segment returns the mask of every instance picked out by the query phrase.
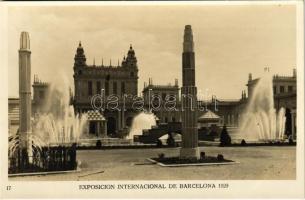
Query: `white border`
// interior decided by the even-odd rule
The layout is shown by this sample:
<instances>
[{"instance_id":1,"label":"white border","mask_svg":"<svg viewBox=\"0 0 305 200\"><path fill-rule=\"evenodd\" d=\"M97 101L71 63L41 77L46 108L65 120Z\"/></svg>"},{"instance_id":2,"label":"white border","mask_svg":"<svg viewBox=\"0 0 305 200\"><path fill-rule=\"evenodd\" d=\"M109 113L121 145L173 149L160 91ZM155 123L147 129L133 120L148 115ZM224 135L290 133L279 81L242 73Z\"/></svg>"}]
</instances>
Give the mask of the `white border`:
<instances>
[{"instance_id":1,"label":"white border","mask_svg":"<svg viewBox=\"0 0 305 200\"><path fill-rule=\"evenodd\" d=\"M303 47L304 41L303 1L278 1L256 2L218 2L155 2L127 2L122 1L118 2L73 2L74 6L111 6L115 5L136 6L187 5L261 5L286 4L297 5L297 90L297 131L298 135L297 142L297 180L282 180L278 181L260 180L259 181L245 180L240 181L234 180L225 180L183 181L185 183L230 183L229 190L210 190L206 189L173 190L123 190L117 191L109 190L105 191L97 190L86 190L82 191L78 190L79 184L102 184L100 183L116 184L120 182L129 183L139 183L139 181L94 181L86 182L66 181L38 182L8 181L7 174L7 156L7 138L8 130L7 111L8 113L7 98L8 83L7 76L7 48L7 32L6 28L7 24L7 6L49 6L53 5L70 6L72 2L1 2L0 7L0 29L1 27L0 60L1 91L0 98L1 102L0 107L1 114L0 118L1 138L1 166L1 195L6 198L106 198L204 198L239 198L243 197L260 198L300 198L304 197L304 51ZM141 181L141 183L175 183L180 184L182 181ZM6 192L5 188L8 184L12 186L14 190L10 192Z\"/></svg>"}]
</instances>

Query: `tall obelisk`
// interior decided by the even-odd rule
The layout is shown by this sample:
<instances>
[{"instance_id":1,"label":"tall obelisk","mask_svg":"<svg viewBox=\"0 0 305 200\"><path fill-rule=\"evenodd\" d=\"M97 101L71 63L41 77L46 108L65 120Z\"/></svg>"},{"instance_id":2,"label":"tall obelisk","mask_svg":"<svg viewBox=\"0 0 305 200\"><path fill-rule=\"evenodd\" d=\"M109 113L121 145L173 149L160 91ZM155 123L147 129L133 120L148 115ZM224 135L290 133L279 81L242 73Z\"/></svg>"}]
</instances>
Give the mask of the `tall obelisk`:
<instances>
[{"instance_id":1,"label":"tall obelisk","mask_svg":"<svg viewBox=\"0 0 305 200\"><path fill-rule=\"evenodd\" d=\"M20 38L19 61L19 92L20 104L19 123L20 145L20 149L22 153L23 162L28 161L29 141L29 137L31 133L31 58L30 43L29 34L26 32L22 32Z\"/></svg>"},{"instance_id":2,"label":"tall obelisk","mask_svg":"<svg viewBox=\"0 0 305 200\"><path fill-rule=\"evenodd\" d=\"M198 159L200 155L198 145L198 140L197 117L197 89L195 85L195 57L194 48L193 35L191 25L186 25L184 31L183 51L182 58L182 66L183 84L181 89L182 113L182 146L180 152L180 158L194 158Z\"/></svg>"}]
</instances>

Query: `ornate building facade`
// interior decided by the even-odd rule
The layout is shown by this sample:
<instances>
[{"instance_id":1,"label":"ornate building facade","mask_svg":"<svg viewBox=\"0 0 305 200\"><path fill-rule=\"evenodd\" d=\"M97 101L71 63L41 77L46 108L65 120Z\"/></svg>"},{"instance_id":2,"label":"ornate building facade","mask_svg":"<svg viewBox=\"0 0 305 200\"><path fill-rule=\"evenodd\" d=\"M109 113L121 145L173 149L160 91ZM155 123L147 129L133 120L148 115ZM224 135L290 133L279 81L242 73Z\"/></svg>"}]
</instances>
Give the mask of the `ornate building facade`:
<instances>
[{"instance_id":1,"label":"ornate building facade","mask_svg":"<svg viewBox=\"0 0 305 200\"><path fill-rule=\"evenodd\" d=\"M229 132L236 132L242 121L242 115L247 107L248 103L252 97L254 88L258 82L259 78L252 79L252 74L249 74L248 82L246 83L247 91L242 91L241 98L237 99L221 99L214 96L209 100L198 100L198 108L199 106L198 118L203 117L208 112L212 112L219 116L219 126L226 125ZM284 108L286 112L285 117L286 117L285 132L287 136L291 135L295 140L296 136L296 102L297 94L296 75L296 71L294 68L292 76L286 76L274 75L272 79L274 96L274 106L277 112L280 108ZM165 98L169 98L171 96L175 96L177 101L176 103L177 111L169 111L166 109L161 109L153 111L159 120L160 123L177 122L181 122L181 113L179 112L181 105L181 99L179 96L179 88L178 84L172 85L159 85L153 84L150 78L148 85L144 84L143 96L145 101L145 105L152 104L158 104L158 99L152 97L158 95ZM146 106L146 108L150 108L154 105ZM150 100L147 98L150 94ZM159 107L163 108L163 104Z\"/></svg>"},{"instance_id":2,"label":"ornate building facade","mask_svg":"<svg viewBox=\"0 0 305 200\"><path fill-rule=\"evenodd\" d=\"M111 64L106 67L103 63L100 65L88 65L86 62L86 57L81 43L79 43L74 60L74 68L73 66L74 74L73 76L74 80L74 95L72 102L76 112L81 113L87 112L95 109L98 98L95 98L99 95L104 98L99 100L102 102L105 107L98 109L105 118L107 122L107 135L110 136L117 137L119 133L127 127L131 127L131 122L136 113L131 107L132 105L130 97L136 97L138 93L138 67L134 49L130 46L126 57L124 56L123 61L116 66ZM90 132L96 135L97 128L96 130L93 120L90 125ZM96 101L93 102L94 98Z\"/></svg>"},{"instance_id":3,"label":"ornate building facade","mask_svg":"<svg viewBox=\"0 0 305 200\"><path fill-rule=\"evenodd\" d=\"M180 106L179 91L178 81L176 78L174 84L160 85L153 84L153 82L151 78L150 77L148 84L145 81L143 91L143 97L146 111L147 110L153 110L154 114L156 115L158 119L158 123L179 122L181 121L181 116L179 112L177 112Z\"/></svg>"}]
</instances>

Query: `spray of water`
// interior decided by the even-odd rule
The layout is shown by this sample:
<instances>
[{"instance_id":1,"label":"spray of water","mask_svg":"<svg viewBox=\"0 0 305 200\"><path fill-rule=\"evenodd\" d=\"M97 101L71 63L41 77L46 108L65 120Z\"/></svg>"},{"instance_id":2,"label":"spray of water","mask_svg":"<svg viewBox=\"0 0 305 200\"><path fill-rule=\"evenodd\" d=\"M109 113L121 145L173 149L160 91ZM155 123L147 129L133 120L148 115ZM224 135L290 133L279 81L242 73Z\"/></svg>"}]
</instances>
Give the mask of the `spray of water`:
<instances>
[{"instance_id":1,"label":"spray of water","mask_svg":"<svg viewBox=\"0 0 305 200\"><path fill-rule=\"evenodd\" d=\"M87 121L87 114L80 115L75 113L73 105L70 105L70 96L67 81L64 80L62 86L51 85L47 100L42 109L44 111L38 115L36 121L34 130L34 134L37 135L49 144L54 144L73 143L78 141L84 131L85 126Z\"/></svg>"},{"instance_id":2,"label":"spray of water","mask_svg":"<svg viewBox=\"0 0 305 200\"><path fill-rule=\"evenodd\" d=\"M243 113L240 131L240 135L245 139L250 140L280 140L284 139L285 123L286 120L285 115L285 109L281 108L277 113L274 107L273 86L273 81L272 77L269 73L265 72L263 76L259 79L253 91L252 96L247 106L245 113Z\"/></svg>"},{"instance_id":3,"label":"spray of water","mask_svg":"<svg viewBox=\"0 0 305 200\"><path fill-rule=\"evenodd\" d=\"M78 115L80 114L75 114L74 110L73 105L70 105L70 97L68 83L67 79L62 79L64 80L60 81L61 85L51 84L47 96L46 100L40 108L41 113L37 113L32 121L32 132L28 139L29 144L28 153L30 156L34 151L38 151L45 146L70 144L78 141L84 131L84 128L87 122L87 114ZM9 138L9 155L11 156L15 153L19 146L19 133L17 133Z\"/></svg>"},{"instance_id":4,"label":"spray of water","mask_svg":"<svg viewBox=\"0 0 305 200\"><path fill-rule=\"evenodd\" d=\"M156 125L156 117L153 113L149 112L142 112L140 113L133 118L131 129L127 137L127 139L133 139L135 135L141 135L143 130L148 129L149 129L153 128L151 127Z\"/></svg>"}]
</instances>

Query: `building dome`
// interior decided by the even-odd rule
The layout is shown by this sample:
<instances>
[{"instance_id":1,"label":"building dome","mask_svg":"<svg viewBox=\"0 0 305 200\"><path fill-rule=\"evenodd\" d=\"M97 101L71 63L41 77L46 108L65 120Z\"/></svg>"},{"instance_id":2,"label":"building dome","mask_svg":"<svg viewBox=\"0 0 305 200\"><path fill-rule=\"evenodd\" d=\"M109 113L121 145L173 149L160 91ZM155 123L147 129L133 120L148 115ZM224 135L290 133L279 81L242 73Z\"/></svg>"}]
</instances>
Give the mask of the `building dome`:
<instances>
[{"instance_id":1,"label":"building dome","mask_svg":"<svg viewBox=\"0 0 305 200\"><path fill-rule=\"evenodd\" d=\"M130 48L128 52L128 56L129 58L133 58L135 56L135 52L133 48L132 49L132 45L130 45Z\"/></svg>"},{"instance_id":2,"label":"building dome","mask_svg":"<svg viewBox=\"0 0 305 200\"><path fill-rule=\"evenodd\" d=\"M83 54L84 52L84 50L81 44L81 41L80 41L78 46L77 49L77 53L79 54Z\"/></svg>"},{"instance_id":3,"label":"building dome","mask_svg":"<svg viewBox=\"0 0 305 200\"><path fill-rule=\"evenodd\" d=\"M213 112L209 110L206 112L198 118L198 122L204 122L202 123L209 122L219 122L220 118L218 115Z\"/></svg>"},{"instance_id":4,"label":"building dome","mask_svg":"<svg viewBox=\"0 0 305 200\"><path fill-rule=\"evenodd\" d=\"M79 45L78 45L74 59L75 61L74 66L82 66L86 65L86 57L84 53L84 50L81 44L81 42L79 42Z\"/></svg>"},{"instance_id":5,"label":"building dome","mask_svg":"<svg viewBox=\"0 0 305 200\"><path fill-rule=\"evenodd\" d=\"M88 121L104 121L106 120L104 116L97 110L89 110L87 113Z\"/></svg>"}]
</instances>

